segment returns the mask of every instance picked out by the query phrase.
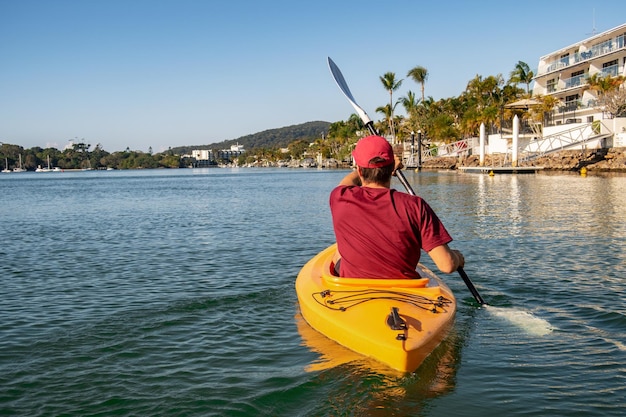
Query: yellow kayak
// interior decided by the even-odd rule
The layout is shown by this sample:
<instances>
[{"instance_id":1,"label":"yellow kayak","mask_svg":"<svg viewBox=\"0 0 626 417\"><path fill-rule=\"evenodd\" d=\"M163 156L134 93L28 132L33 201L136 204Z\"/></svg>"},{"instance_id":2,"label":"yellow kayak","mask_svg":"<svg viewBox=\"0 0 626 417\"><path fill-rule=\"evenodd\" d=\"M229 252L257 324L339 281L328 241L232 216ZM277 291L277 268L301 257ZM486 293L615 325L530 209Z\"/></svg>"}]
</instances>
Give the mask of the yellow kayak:
<instances>
[{"instance_id":1,"label":"yellow kayak","mask_svg":"<svg viewBox=\"0 0 626 417\"><path fill-rule=\"evenodd\" d=\"M335 243L318 254L304 265L297 278L295 285L302 316L313 328L327 337L356 352L375 359L394 369L404 372L413 372L444 338L452 324L456 309L456 301L450 289L431 271L422 265L417 266L421 279L390 279L344 278L334 275L335 263L339 258Z\"/></svg>"}]
</instances>

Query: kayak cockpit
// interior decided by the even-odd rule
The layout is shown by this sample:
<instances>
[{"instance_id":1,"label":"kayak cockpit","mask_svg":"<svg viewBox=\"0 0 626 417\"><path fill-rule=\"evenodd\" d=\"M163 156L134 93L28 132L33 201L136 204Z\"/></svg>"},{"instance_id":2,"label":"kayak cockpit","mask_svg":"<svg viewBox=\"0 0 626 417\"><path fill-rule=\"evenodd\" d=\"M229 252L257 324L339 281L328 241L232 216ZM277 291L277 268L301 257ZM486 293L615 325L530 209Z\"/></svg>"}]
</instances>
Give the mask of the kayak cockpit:
<instances>
[{"instance_id":1,"label":"kayak cockpit","mask_svg":"<svg viewBox=\"0 0 626 417\"><path fill-rule=\"evenodd\" d=\"M428 286L429 282L429 278L419 278L415 279L405 278L362 278L340 277L338 273L339 268L338 267L341 259L335 256L329 263L328 268L324 268L325 273L322 274L322 279L327 285L342 286L354 286L375 288L379 288L383 287L387 288L391 287L400 288L423 288Z\"/></svg>"}]
</instances>

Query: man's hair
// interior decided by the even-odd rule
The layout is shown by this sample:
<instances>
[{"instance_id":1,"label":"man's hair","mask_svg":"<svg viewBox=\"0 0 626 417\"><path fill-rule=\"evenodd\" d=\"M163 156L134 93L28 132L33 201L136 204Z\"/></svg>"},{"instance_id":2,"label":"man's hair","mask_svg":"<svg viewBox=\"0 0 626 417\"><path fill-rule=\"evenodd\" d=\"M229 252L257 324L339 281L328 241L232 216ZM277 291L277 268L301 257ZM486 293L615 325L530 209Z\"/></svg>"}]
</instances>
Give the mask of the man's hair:
<instances>
[{"instance_id":1,"label":"man's hair","mask_svg":"<svg viewBox=\"0 0 626 417\"><path fill-rule=\"evenodd\" d=\"M382 185L387 183L390 179L393 173L396 164L391 164L377 168L367 168L361 167L361 175L365 181L374 183ZM376 157L369 161L372 163L377 163L385 160L379 157Z\"/></svg>"}]
</instances>

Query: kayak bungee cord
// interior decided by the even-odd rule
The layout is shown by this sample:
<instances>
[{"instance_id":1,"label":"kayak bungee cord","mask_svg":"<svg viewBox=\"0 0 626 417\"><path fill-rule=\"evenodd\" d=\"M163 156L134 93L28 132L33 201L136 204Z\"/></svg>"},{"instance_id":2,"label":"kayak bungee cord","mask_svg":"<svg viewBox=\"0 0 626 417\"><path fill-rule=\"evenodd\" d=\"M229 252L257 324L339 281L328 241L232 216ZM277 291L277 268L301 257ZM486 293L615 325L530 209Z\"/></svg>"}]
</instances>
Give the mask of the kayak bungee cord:
<instances>
[{"instance_id":1,"label":"kayak bungee cord","mask_svg":"<svg viewBox=\"0 0 626 417\"><path fill-rule=\"evenodd\" d=\"M323 291L312 294L313 299L321 305L329 309L339 311L345 311L350 308L366 302L384 299L407 303L419 308L435 313L439 313L439 309L443 310L453 302L444 296L439 296L434 300L424 296L396 291L382 290L355 290L351 291L345 290L332 291L327 289ZM334 297L334 295L339 295L339 297Z\"/></svg>"}]
</instances>

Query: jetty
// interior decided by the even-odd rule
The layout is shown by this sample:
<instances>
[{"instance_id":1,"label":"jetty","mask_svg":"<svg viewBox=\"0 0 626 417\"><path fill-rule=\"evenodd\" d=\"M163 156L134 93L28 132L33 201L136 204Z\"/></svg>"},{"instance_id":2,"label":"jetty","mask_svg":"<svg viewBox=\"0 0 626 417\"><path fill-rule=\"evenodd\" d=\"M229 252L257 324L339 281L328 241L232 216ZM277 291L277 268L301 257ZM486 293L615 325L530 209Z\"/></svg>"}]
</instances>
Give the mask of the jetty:
<instances>
[{"instance_id":1,"label":"jetty","mask_svg":"<svg viewBox=\"0 0 626 417\"><path fill-rule=\"evenodd\" d=\"M456 168L461 172L472 173L478 173L499 174L517 174L536 173L536 172L544 169L544 167L525 166L521 167L500 167L478 166L460 166Z\"/></svg>"}]
</instances>

